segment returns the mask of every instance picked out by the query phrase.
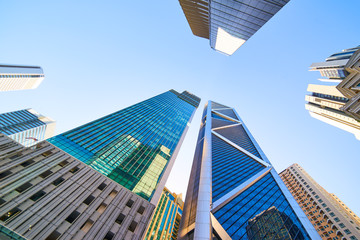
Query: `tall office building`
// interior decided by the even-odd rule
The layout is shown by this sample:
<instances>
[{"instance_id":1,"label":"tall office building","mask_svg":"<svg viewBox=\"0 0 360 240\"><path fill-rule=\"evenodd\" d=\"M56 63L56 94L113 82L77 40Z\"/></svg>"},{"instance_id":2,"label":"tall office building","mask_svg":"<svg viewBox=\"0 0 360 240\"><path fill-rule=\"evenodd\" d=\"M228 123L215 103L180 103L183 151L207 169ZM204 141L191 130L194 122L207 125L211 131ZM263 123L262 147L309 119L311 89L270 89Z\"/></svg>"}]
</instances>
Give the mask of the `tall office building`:
<instances>
[{"instance_id":1,"label":"tall office building","mask_svg":"<svg viewBox=\"0 0 360 240\"><path fill-rule=\"evenodd\" d=\"M145 238L147 240L154 240L161 239L172 240L176 240L177 238L183 207L182 194L178 194L172 193L165 187L162 194L158 204L154 212L153 217L146 233Z\"/></svg>"},{"instance_id":2,"label":"tall office building","mask_svg":"<svg viewBox=\"0 0 360 240\"><path fill-rule=\"evenodd\" d=\"M329 193L316 182L302 167L297 164L293 164L279 174L285 184L317 231L323 240L333 239L340 239L355 240L360 239L360 218L353 212L337 197L333 194Z\"/></svg>"},{"instance_id":3,"label":"tall office building","mask_svg":"<svg viewBox=\"0 0 360 240\"><path fill-rule=\"evenodd\" d=\"M109 115L42 142L31 148L23 148L3 135L0 136L0 223L3 227L0 230L9 229L28 239L128 239L142 239L145 233L153 211L162 193L166 179L172 167L193 115L200 101L199 98L187 92L180 93L171 90L164 93Z\"/></svg>"},{"instance_id":4,"label":"tall office building","mask_svg":"<svg viewBox=\"0 0 360 240\"><path fill-rule=\"evenodd\" d=\"M16 90L35 89L40 85L44 78L44 74L42 68L38 66L30 66L14 65L10 65L0 64L0 91L12 91Z\"/></svg>"},{"instance_id":5,"label":"tall office building","mask_svg":"<svg viewBox=\"0 0 360 240\"><path fill-rule=\"evenodd\" d=\"M56 122L50 118L42 115L32 109L25 109L22 110L0 114L0 132L6 135L25 146L29 147L43 140L53 137L55 129Z\"/></svg>"},{"instance_id":6,"label":"tall office building","mask_svg":"<svg viewBox=\"0 0 360 240\"><path fill-rule=\"evenodd\" d=\"M99 119L49 139L49 142L78 159L109 178L156 205L164 188L166 181L191 121L193 115L200 102L199 98L185 91L181 94L173 90L164 93Z\"/></svg>"},{"instance_id":7,"label":"tall office building","mask_svg":"<svg viewBox=\"0 0 360 240\"><path fill-rule=\"evenodd\" d=\"M355 47L357 48L346 49L341 52L334 54L327 58L325 62L313 63L310 67L310 71L319 71L324 78L318 80L332 83L332 85L321 85L309 84L307 91L312 92L312 93L304 98L309 102L304 106L309 112L312 117L351 133L354 134L357 139L360 140L360 47Z\"/></svg>"},{"instance_id":8,"label":"tall office building","mask_svg":"<svg viewBox=\"0 0 360 240\"><path fill-rule=\"evenodd\" d=\"M240 0L236 1L230 0L223 0L219 1L209 0L179 0L181 6L194 35L204 38L209 39L211 48L226 55L231 55L254 34L281 9L285 5L290 1L288 0L273 0L269 1L265 0Z\"/></svg>"},{"instance_id":9,"label":"tall office building","mask_svg":"<svg viewBox=\"0 0 360 240\"><path fill-rule=\"evenodd\" d=\"M224 105L209 101L205 107L200 129L185 202L179 233L180 239L194 239L198 240L205 239L290 239L321 239L276 172L234 109Z\"/></svg>"}]
</instances>

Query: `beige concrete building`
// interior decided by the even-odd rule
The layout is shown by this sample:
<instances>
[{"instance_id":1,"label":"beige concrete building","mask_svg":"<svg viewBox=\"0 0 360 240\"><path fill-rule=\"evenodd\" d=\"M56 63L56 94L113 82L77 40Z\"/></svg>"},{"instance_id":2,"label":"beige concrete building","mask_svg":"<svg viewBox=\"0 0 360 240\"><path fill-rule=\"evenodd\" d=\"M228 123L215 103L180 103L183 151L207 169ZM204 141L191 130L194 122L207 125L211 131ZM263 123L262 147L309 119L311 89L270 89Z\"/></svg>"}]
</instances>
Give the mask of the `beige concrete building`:
<instances>
[{"instance_id":1,"label":"beige concrete building","mask_svg":"<svg viewBox=\"0 0 360 240\"><path fill-rule=\"evenodd\" d=\"M309 112L312 117L351 133L354 134L357 139L360 140L360 47L346 49L339 53L335 53L326 59L326 62L314 63L309 67L311 71L320 71L320 75L326 78L318 80L328 82L339 84L330 86L309 84L307 91L312 92L311 94L306 96L305 99L308 103L304 106Z\"/></svg>"},{"instance_id":2,"label":"beige concrete building","mask_svg":"<svg viewBox=\"0 0 360 240\"><path fill-rule=\"evenodd\" d=\"M46 141L41 142L31 148L26 148L1 133L0 138L0 226L1 236L12 234L9 229L24 239L44 239L48 240L63 239L141 239L146 229L149 220L154 209L154 205L105 176ZM14 239L22 239L18 237Z\"/></svg>"},{"instance_id":3,"label":"beige concrete building","mask_svg":"<svg viewBox=\"0 0 360 240\"><path fill-rule=\"evenodd\" d=\"M297 164L293 164L279 174L285 184L317 231L323 240L334 240L338 239L347 240L360 240L360 218L353 212L338 198L333 194L329 193L323 188L309 175L304 171L302 167Z\"/></svg>"},{"instance_id":4,"label":"beige concrete building","mask_svg":"<svg viewBox=\"0 0 360 240\"><path fill-rule=\"evenodd\" d=\"M30 66L14 65L10 65L0 64L0 91L12 91L17 90L34 89L38 87L44 79L44 74L42 68L38 66Z\"/></svg>"}]
</instances>

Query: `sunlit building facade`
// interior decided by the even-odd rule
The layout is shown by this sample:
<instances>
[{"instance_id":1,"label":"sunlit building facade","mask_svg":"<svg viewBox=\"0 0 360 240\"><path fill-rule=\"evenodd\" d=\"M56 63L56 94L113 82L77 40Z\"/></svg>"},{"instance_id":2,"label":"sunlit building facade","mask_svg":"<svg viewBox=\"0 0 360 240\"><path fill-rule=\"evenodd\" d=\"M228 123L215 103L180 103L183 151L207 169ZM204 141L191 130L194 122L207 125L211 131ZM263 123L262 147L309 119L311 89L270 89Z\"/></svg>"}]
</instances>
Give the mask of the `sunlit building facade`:
<instances>
[{"instance_id":1,"label":"sunlit building facade","mask_svg":"<svg viewBox=\"0 0 360 240\"><path fill-rule=\"evenodd\" d=\"M167 178L188 128L193 115L200 102L199 98L187 92L180 93L171 90L164 93L89 123L49 139L51 143L123 186L156 205L164 187Z\"/></svg>"},{"instance_id":2,"label":"sunlit building facade","mask_svg":"<svg viewBox=\"0 0 360 240\"><path fill-rule=\"evenodd\" d=\"M279 174L286 186L294 197L323 240L333 239L334 240L340 239L345 240L360 240L360 218L352 211L334 194L329 193L322 187L298 164L293 164Z\"/></svg>"},{"instance_id":3,"label":"sunlit building facade","mask_svg":"<svg viewBox=\"0 0 360 240\"><path fill-rule=\"evenodd\" d=\"M230 239L321 239L278 175L241 119L233 108L215 102L209 101L205 107L200 129L193 163L187 191L183 214L179 232L179 239L190 240L215 239L219 240ZM288 236L284 238L273 238L277 236Z\"/></svg>"},{"instance_id":4,"label":"sunlit building facade","mask_svg":"<svg viewBox=\"0 0 360 240\"><path fill-rule=\"evenodd\" d=\"M56 122L52 119L48 117L42 115L32 109L26 109L22 110L0 114L0 132L8 136L23 145L29 147L43 140L44 140L54 136Z\"/></svg>"},{"instance_id":5,"label":"sunlit building facade","mask_svg":"<svg viewBox=\"0 0 360 240\"><path fill-rule=\"evenodd\" d=\"M0 134L0 230L3 235L9 236L9 230L26 239L44 239L48 240L59 239L143 239L155 208L162 194L165 182L173 165L194 113L200 102L199 98L187 92L180 93L171 90L129 107L39 143L29 148L24 147L4 135ZM180 219L175 218L172 229L176 229Z\"/></svg>"},{"instance_id":6,"label":"sunlit building facade","mask_svg":"<svg viewBox=\"0 0 360 240\"><path fill-rule=\"evenodd\" d=\"M317 119L353 134L360 141L360 47L354 47L356 48L346 49L341 52L334 54L327 58L325 62L313 63L310 67L310 71L319 71L323 78L318 80L325 82L329 82L332 84L322 85L309 84L307 91L312 93L305 96L306 103L305 107L309 112L311 116Z\"/></svg>"},{"instance_id":7,"label":"sunlit building facade","mask_svg":"<svg viewBox=\"0 0 360 240\"><path fill-rule=\"evenodd\" d=\"M172 193L165 187L162 194L158 204L154 212L153 217L149 225L145 238L147 240L154 240L161 239L172 240L176 240L177 238L183 207L182 194L178 194Z\"/></svg>"},{"instance_id":8,"label":"sunlit building facade","mask_svg":"<svg viewBox=\"0 0 360 240\"><path fill-rule=\"evenodd\" d=\"M38 87L44 79L44 73L41 67L37 66L10 65L0 64L0 91L12 91L17 90L34 89Z\"/></svg>"},{"instance_id":9,"label":"sunlit building facade","mask_svg":"<svg viewBox=\"0 0 360 240\"><path fill-rule=\"evenodd\" d=\"M253 35L283 7L290 1L288 0L274 0L270 1L256 0L249 1L245 0L236 1L228 0L215 1L211 0L179 0L181 6L192 31L194 35L204 38L209 39L211 48L226 55L231 55Z\"/></svg>"}]
</instances>

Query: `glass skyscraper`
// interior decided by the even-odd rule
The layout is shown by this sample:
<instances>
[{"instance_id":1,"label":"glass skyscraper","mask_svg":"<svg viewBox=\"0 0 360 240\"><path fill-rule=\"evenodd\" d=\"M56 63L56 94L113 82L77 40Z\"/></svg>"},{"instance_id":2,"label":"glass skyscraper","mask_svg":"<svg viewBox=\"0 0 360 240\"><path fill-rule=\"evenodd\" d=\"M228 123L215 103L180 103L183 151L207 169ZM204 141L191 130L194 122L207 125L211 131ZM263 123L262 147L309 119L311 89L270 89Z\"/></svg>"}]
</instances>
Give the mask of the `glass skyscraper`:
<instances>
[{"instance_id":1,"label":"glass skyscraper","mask_svg":"<svg viewBox=\"0 0 360 240\"><path fill-rule=\"evenodd\" d=\"M231 55L254 34L268 21L284 6L290 1L288 0L239 0L235 1L231 0L179 0L180 3L188 22L194 35L209 39L211 48L224 54Z\"/></svg>"},{"instance_id":2,"label":"glass skyscraper","mask_svg":"<svg viewBox=\"0 0 360 240\"><path fill-rule=\"evenodd\" d=\"M179 239L215 239L219 240L230 239L296 239L300 240L321 239L268 160L234 109L214 102L209 101L205 107L200 129L192 168L179 233Z\"/></svg>"},{"instance_id":3,"label":"glass skyscraper","mask_svg":"<svg viewBox=\"0 0 360 240\"><path fill-rule=\"evenodd\" d=\"M161 194L167 177L170 171L193 115L201 99L185 91L181 93L171 90L134 105L49 139L48 141L96 170L140 196L156 205Z\"/></svg>"},{"instance_id":4,"label":"glass skyscraper","mask_svg":"<svg viewBox=\"0 0 360 240\"><path fill-rule=\"evenodd\" d=\"M14 140L27 147L29 147L41 141L51 137L54 135L55 127L55 121L48 117L42 115L32 109L25 109L22 110L0 114L0 132L8 136Z\"/></svg>"}]
</instances>

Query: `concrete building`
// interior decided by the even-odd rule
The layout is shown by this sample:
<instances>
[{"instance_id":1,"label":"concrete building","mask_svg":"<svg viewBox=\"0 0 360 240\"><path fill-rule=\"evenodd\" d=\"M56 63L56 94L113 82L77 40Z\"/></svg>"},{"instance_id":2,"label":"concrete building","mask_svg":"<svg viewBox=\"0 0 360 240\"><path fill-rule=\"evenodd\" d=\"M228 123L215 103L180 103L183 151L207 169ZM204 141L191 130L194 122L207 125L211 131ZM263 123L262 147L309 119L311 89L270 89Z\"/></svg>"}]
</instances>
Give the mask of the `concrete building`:
<instances>
[{"instance_id":1,"label":"concrete building","mask_svg":"<svg viewBox=\"0 0 360 240\"><path fill-rule=\"evenodd\" d=\"M16 90L35 89L40 85L44 78L44 74L42 68L38 66L30 66L14 65L10 65L0 64L0 91L12 91Z\"/></svg>"},{"instance_id":2,"label":"concrete building","mask_svg":"<svg viewBox=\"0 0 360 240\"><path fill-rule=\"evenodd\" d=\"M4 232L5 227L25 239L44 239L48 240L67 239L141 239L154 208L148 201L140 197L63 151L54 146L46 141L37 144L35 148L26 148L12 140L4 135L0 134L0 226L0 231Z\"/></svg>"},{"instance_id":3,"label":"concrete building","mask_svg":"<svg viewBox=\"0 0 360 240\"><path fill-rule=\"evenodd\" d=\"M279 174L283 181L319 234L323 240L329 240L331 239L354 240L360 239L360 218L353 212L339 199L333 194L329 193L316 182L302 167L297 164L293 164Z\"/></svg>"},{"instance_id":4,"label":"concrete building","mask_svg":"<svg viewBox=\"0 0 360 240\"><path fill-rule=\"evenodd\" d=\"M37 112L33 109L26 109L22 110L0 114L0 132L8 136L14 140L27 147L29 147L43 140L44 140L54 136L56 122L52 119L48 117L42 115Z\"/></svg>"},{"instance_id":5,"label":"concrete building","mask_svg":"<svg viewBox=\"0 0 360 240\"><path fill-rule=\"evenodd\" d=\"M215 102L209 101L205 107L202 119L185 201L184 209L179 232L179 239L186 240L194 239L199 240L212 239L216 240L241 239L321 239L276 172L270 162L262 151L241 119L233 108ZM275 238L276 236L281 237L287 236L292 238Z\"/></svg>"},{"instance_id":6,"label":"concrete building","mask_svg":"<svg viewBox=\"0 0 360 240\"><path fill-rule=\"evenodd\" d=\"M178 194L172 193L165 187L162 194L158 204L154 212L153 216L146 233L145 238L147 240L165 239L168 240L176 240L177 238L183 207L182 194Z\"/></svg>"},{"instance_id":7,"label":"concrete building","mask_svg":"<svg viewBox=\"0 0 360 240\"><path fill-rule=\"evenodd\" d=\"M5 227L28 239L121 239L142 239L151 218L152 213L160 198L166 181L200 100L199 98L187 92L180 93L171 90L124 109L39 143L31 148L22 148L4 137L4 146L0 145L0 155L3 150L3 160L0 159L0 212L0 224Z\"/></svg>"},{"instance_id":8,"label":"concrete building","mask_svg":"<svg viewBox=\"0 0 360 240\"><path fill-rule=\"evenodd\" d=\"M320 81L329 82L336 85L319 85L309 84L307 91L312 92L311 94L306 96L305 100L309 102L304 106L309 112L312 117L351 133L354 134L357 139L360 140L360 47L355 47L357 48L346 49L339 53L336 53L327 58L325 62L313 63L310 67L310 71L319 71L323 79L319 79Z\"/></svg>"},{"instance_id":9,"label":"concrete building","mask_svg":"<svg viewBox=\"0 0 360 240\"><path fill-rule=\"evenodd\" d=\"M236 1L228 0L217 1L209 0L179 0L180 4L191 29L194 35L203 38L209 39L211 48L226 55L231 55L253 35L285 5L290 1L288 0L274 0L270 1L256 0L240 0Z\"/></svg>"}]
</instances>

